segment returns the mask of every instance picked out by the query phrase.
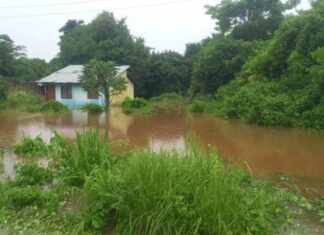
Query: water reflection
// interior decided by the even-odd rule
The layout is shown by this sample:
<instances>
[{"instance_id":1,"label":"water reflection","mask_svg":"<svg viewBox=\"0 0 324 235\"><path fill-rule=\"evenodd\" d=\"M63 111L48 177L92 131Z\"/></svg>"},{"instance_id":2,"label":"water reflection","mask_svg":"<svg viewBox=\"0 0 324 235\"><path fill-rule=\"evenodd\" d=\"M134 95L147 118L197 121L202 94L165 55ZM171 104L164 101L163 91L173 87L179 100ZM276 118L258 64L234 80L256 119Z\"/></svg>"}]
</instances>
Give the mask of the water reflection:
<instances>
[{"instance_id":1,"label":"water reflection","mask_svg":"<svg viewBox=\"0 0 324 235\"><path fill-rule=\"evenodd\" d=\"M303 180L301 185L313 187L324 194L323 181L319 180L324 177L324 134L310 133L302 130L279 128L270 128L243 124L237 121L220 119L206 114L189 115L179 112L162 112L153 116L128 116L122 113L120 108L113 107L107 123L106 114L90 114L77 110L61 115L25 114L0 114L0 138L12 143L18 140L24 135L35 137L39 135L47 141L51 138L52 129L70 139L75 138L75 131L97 126L102 137L109 135L109 139L125 139L134 147L149 147L156 152L162 149L169 150L175 148L181 151L185 150L186 138L191 133L197 136L204 148L209 144L215 144L220 155L223 159L241 159L247 162L254 175L266 174L272 176L280 172L289 173ZM8 154L4 156L4 161L16 156Z\"/></svg>"}]
</instances>

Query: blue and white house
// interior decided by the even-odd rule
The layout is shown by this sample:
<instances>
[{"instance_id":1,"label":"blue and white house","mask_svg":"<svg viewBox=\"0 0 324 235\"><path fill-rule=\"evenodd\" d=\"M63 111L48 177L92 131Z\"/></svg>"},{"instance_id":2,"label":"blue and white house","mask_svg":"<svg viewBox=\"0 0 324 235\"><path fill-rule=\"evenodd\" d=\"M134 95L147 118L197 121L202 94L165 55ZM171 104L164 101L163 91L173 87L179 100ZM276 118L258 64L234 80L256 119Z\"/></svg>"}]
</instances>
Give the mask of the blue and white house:
<instances>
[{"instance_id":1,"label":"blue and white house","mask_svg":"<svg viewBox=\"0 0 324 235\"><path fill-rule=\"evenodd\" d=\"M83 65L70 65L58 71L53 73L48 76L36 81L40 87L46 100L55 100L64 104L70 107L75 107L82 106L89 103L94 103L103 106L105 105L105 101L104 96L97 91L93 91L87 92L82 88L80 83L79 78L82 74L83 69ZM130 66L124 65L116 67L117 73L127 81L127 89L120 95L113 100L112 104L119 104L127 97L134 98L134 86L127 76L127 71Z\"/></svg>"}]
</instances>

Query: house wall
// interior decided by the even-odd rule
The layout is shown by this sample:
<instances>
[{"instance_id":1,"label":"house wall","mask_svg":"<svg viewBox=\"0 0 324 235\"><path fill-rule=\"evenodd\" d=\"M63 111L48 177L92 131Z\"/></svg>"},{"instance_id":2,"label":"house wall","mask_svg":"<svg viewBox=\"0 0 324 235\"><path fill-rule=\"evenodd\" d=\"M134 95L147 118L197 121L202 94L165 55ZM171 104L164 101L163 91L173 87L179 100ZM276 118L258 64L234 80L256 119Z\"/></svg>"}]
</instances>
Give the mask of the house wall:
<instances>
[{"instance_id":1,"label":"house wall","mask_svg":"<svg viewBox=\"0 0 324 235\"><path fill-rule=\"evenodd\" d=\"M126 91L125 91L120 95L114 98L112 102L113 105L117 105L122 103L125 98L128 97L132 99L134 98L134 86L132 82L129 79L127 75L127 71L126 71L120 75L127 81Z\"/></svg>"},{"instance_id":2,"label":"house wall","mask_svg":"<svg viewBox=\"0 0 324 235\"><path fill-rule=\"evenodd\" d=\"M87 92L82 88L80 84L71 84L72 86L72 99L62 99L61 96L61 86L67 84L56 84L55 87L55 100L60 102L69 107L77 107L82 106L89 103L94 103L103 106L105 105L105 100L102 95L103 94L99 95L99 99L88 99L87 96ZM127 90L117 97L112 101L112 105L117 105L121 103L126 97L133 98L134 98L134 87L133 83L129 80L127 76L127 72L124 72L121 76L127 80Z\"/></svg>"},{"instance_id":3,"label":"house wall","mask_svg":"<svg viewBox=\"0 0 324 235\"><path fill-rule=\"evenodd\" d=\"M98 98L100 99L88 99L87 96L87 92L82 88L80 84L72 84L72 99L62 99L61 96L61 86L65 84L56 84L55 87L56 101L60 102L69 107L77 107L82 106L89 103L94 103L103 106L105 105L105 100L101 97Z\"/></svg>"}]
</instances>

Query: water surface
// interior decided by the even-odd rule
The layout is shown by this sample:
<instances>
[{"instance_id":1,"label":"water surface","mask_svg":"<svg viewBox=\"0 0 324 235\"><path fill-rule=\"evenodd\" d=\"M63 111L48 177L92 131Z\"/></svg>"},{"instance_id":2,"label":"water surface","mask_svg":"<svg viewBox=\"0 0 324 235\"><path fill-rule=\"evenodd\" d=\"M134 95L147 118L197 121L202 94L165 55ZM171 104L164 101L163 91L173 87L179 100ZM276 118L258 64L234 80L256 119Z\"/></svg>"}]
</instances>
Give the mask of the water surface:
<instances>
[{"instance_id":1,"label":"water surface","mask_svg":"<svg viewBox=\"0 0 324 235\"><path fill-rule=\"evenodd\" d=\"M313 133L298 129L261 127L260 126L244 124L238 121L220 119L208 114L188 114L180 112L162 112L152 116L130 116L123 114L119 108L113 108L108 123L104 114L90 114L77 110L61 115L9 113L0 113L0 139L4 142L11 144L20 140L24 135L35 137L39 135L47 141L50 139L53 130L70 139L75 138L75 131L95 127L99 128L101 136L109 135L109 139L123 139L128 141L131 147L149 147L156 151L162 149L173 149L184 150L187 136L192 134L197 136L202 146L206 147L210 144L215 145L221 158L238 162L243 168L249 168L254 175L275 178L278 173L287 173L294 176L299 186L324 195L324 134ZM5 170L9 173L19 158L10 152L5 152L3 159L5 166Z\"/></svg>"}]
</instances>

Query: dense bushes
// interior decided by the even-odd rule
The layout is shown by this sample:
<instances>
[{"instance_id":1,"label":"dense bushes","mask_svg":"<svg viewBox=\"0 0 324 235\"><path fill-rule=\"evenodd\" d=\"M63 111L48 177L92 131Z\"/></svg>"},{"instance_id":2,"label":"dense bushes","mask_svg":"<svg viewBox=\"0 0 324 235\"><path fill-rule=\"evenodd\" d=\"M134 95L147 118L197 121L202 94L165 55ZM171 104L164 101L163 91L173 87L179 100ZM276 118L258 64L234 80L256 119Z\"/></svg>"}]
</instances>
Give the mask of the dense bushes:
<instances>
[{"instance_id":1,"label":"dense bushes","mask_svg":"<svg viewBox=\"0 0 324 235\"><path fill-rule=\"evenodd\" d=\"M291 126L309 128L323 129L324 125L323 113L324 82L323 78L324 52L324 16L320 13L324 10L324 5L319 3L317 7L306 13L302 13L298 16L287 17L282 23L272 39L257 52L256 56L251 59L244 65L242 70L234 81L218 90L212 112L218 115L231 118L237 118L247 122L265 125L280 126Z\"/></svg>"}]
</instances>

